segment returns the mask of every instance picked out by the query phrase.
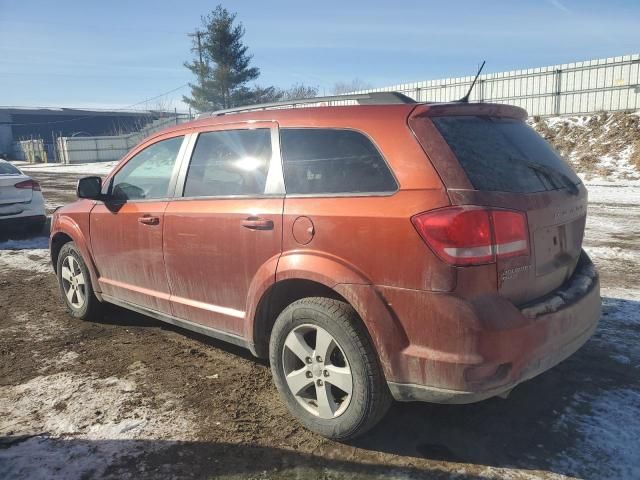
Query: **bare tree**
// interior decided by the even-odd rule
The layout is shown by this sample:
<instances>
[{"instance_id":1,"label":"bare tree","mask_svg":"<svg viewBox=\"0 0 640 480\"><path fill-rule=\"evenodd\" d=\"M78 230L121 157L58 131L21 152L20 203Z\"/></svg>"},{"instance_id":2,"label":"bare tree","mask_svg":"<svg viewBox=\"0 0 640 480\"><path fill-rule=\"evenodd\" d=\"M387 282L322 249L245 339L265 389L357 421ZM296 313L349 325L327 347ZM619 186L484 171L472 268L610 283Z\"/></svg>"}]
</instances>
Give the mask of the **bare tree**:
<instances>
[{"instance_id":1,"label":"bare tree","mask_svg":"<svg viewBox=\"0 0 640 480\"><path fill-rule=\"evenodd\" d=\"M358 78L354 78L354 79L348 82L341 81L334 84L333 91L333 95L340 95L359 91L364 90L371 89L372 85L370 83Z\"/></svg>"},{"instance_id":2,"label":"bare tree","mask_svg":"<svg viewBox=\"0 0 640 480\"><path fill-rule=\"evenodd\" d=\"M265 103L310 98L316 97L318 94L319 87L315 86L309 86L302 84L294 84L293 86L287 89L282 89L275 87L265 87L255 86L253 90L254 94L254 103Z\"/></svg>"},{"instance_id":3,"label":"bare tree","mask_svg":"<svg viewBox=\"0 0 640 480\"><path fill-rule=\"evenodd\" d=\"M319 86L309 86L301 83L299 84L295 84L288 89L282 91L282 100L291 100L311 98L318 96Z\"/></svg>"}]
</instances>

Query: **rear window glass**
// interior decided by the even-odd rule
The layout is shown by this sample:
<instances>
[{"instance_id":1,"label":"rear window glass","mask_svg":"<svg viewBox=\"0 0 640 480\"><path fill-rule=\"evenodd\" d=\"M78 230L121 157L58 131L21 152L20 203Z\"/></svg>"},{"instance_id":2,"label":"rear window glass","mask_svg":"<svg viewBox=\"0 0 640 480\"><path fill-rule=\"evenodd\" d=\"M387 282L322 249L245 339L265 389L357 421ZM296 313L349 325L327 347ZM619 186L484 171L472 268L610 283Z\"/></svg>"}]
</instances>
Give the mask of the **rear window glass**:
<instances>
[{"instance_id":1,"label":"rear window glass","mask_svg":"<svg viewBox=\"0 0 640 480\"><path fill-rule=\"evenodd\" d=\"M381 193L392 192L397 189L397 184L386 163L372 142L363 134L350 130L328 129L281 129L281 143L286 190L287 194L326 194Z\"/></svg>"},{"instance_id":2,"label":"rear window glass","mask_svg":"<svg viewBox=\"0 0 640 480\"><path fill-rule=\"evenodd\" d=\"M571 168L543 138L521 120L483 116L432 117L433 122L453 151L474 187L479 190L499 191L521 193L531 193L564 188L570 184L576 184L580 181Z\"/></svg>"},{"instance_id":3,"label":"rear window glass","mask_svg":"<svg viewBox=\"0 0 640 480\"><path fill-rule=\"evenodd\" d=\"M19 175L20 171L10 163L0 162L0 175Z\"/></svg>"}]
</instances>

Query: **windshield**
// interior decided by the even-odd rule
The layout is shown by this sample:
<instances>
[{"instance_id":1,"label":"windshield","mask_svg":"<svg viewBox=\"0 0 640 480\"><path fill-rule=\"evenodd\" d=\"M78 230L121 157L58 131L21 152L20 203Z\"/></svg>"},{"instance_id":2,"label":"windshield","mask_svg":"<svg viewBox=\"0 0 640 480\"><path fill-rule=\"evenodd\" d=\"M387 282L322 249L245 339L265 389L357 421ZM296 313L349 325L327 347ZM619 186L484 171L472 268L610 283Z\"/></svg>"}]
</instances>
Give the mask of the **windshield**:
<instances>
[{"instance_id":1,"label":"windshield","mask_svg":"<svg viewBox=\"0 0 640 480\"><path fill-rule=\"evenodd\" d=\"M481 116L432 117L434 123L456 156L474 187L479 190L497 191L521 193L530 193L567 188L573 191L580 181L572 169L544 139L523 121L509 118Z\"/></svg>"}]
</instances>

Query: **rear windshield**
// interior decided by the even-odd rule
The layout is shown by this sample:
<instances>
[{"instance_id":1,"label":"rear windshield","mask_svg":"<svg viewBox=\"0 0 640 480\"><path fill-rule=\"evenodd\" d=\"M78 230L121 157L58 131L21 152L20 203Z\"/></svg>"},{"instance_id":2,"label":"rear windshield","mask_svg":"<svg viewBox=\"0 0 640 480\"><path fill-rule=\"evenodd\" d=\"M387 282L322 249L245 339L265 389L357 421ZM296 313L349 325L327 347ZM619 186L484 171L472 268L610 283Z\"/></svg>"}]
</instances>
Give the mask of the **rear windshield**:
<instances>
[{"instance_id":1,"label":"rear windshield","mask_svg":"<svg viewBox=\"0 0 640 480\"><path fill-rule=\"evenodd\" d=\"M15 167L12 164L4 162L0 162L0 175L19 175L20 171Z\"/></svg>"},{"instance_id":2,"label":"rear windshield","mask_svg":"<svg viewBox=\"0 0 640 480\"><path fill-rule=\"evenodd\" d=\"M566 188L573 188L580 181L571 168L546 141L523 121L514 119L483 116L445 116L432 118L435 125L455 154L473 186L478 190L529 193Z\"/></svg>"}]
</instances>

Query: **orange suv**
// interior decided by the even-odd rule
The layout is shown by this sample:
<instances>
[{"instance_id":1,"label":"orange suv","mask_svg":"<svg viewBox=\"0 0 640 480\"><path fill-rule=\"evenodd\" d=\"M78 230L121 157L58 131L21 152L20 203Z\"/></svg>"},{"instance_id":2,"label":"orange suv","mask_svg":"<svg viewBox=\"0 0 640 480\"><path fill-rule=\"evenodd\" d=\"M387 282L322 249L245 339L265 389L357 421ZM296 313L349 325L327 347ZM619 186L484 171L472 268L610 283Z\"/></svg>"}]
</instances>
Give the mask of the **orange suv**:
<instances>
[{"instance_id":1,"label":"orange suv","mask_svg":"<svg viewBox=\"0 0 640 480\"><path fill-rule=\"evenodd\" d=\"M598 275L582 246L588 194L577 176L549 145L525 123L526 111L513 106L463 103L423 104L393 92L343 97L311 100L317 104L261 105L212 113L152 136L133 149L103 182L98 176L80 179L77 191L80 200L54 213L49 249L64 300L73 317L92 318L105 301L250 349L257 357L269 357L276 386L292 414L312 431L342 441L363 433L380 421L392 400L466 404L506 393L519 383L545 371L575 352L595 331L601 312Z\"/></svg>"}]
</instances>

